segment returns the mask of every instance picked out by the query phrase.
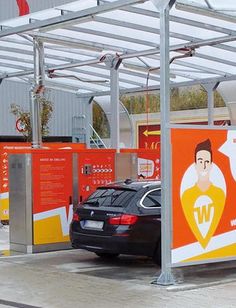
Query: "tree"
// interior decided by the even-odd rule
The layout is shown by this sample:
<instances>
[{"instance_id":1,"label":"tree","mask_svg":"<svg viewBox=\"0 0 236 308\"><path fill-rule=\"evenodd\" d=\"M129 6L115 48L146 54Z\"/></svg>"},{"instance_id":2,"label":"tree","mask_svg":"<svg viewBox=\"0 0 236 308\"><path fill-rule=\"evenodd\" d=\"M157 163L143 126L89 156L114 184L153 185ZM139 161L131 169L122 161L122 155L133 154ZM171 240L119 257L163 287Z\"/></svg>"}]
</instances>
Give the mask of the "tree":
<instances>
[{"instance_id":1,"label":"tree","mask_svg":"<svg viewBox=\"0 0 236 308\"><path fill-rule=\"evenodd\" d=\"M24 128L21 132L26 138L27 141L32 141L32 132L31 119L31 115L30 111L26 110L25 110L20 106L16 104L12 103L14 104L11 104L11 113L16 116L17 120L18 120L23 124ZM49 133L49 122L51 118L53 110L53 103L49 100L46 98L42 96L38 96L37 99L40 106L41 114L40 112L41 118L41 132L43 137L48 135Z\"/></svg>"},{"instance_id":2,"label":"tree","mask_svg":"<svg viewBox=\"0 0 236 308\"><path fill-rule=\"evenodd\" d=\"M96 103L94 103L93 106L93 127L98 134L101 138L108 138L109 136L109 125L108 120L105 113L101 107Z\"/></svg>"},{"instance_id":3,"label":"tree","mask_svg":"<svg viewBox=\"0 0 236 308\"><path fill-rule=\"evenodd\" d=\"M205 90L200 86L195 86L193 87L189 87L174 89L171 90L170 100L171 106L171 111L184 110L194 109L207 108L207 94ZM123 103L126 107L130 114L151 113L160 112L160 97L159 93L155 94L150 93L148 94L133 96L123 96L121 99ZM221 107L226 106L222 98L219 93L215 90L214 97L215 107Z\"/></svg>"}]
</instances>

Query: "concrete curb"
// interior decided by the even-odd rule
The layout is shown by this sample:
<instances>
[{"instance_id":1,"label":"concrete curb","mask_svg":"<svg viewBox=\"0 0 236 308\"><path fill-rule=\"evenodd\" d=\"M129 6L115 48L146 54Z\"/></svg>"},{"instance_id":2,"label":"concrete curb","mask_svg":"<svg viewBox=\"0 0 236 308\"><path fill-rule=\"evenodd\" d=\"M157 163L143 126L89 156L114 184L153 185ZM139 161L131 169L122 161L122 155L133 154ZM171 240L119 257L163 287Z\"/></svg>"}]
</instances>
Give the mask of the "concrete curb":
<instances>
[{"instance_id":1,"label":"concrete curb","mask_svg":"<svg viewBox=\"0 0 236 308\"><path fill-rule=\"evenodd\" d=\"M220 285L227 284L234 282L236 282L236 278L231 278L233 279L224 279L220 281L209 282L205 283L200 283L199 285L195 284L178 285L170 286L167 287L166 290L172 292L185 291L204 288Z\"/></svg>"}]
</instances>

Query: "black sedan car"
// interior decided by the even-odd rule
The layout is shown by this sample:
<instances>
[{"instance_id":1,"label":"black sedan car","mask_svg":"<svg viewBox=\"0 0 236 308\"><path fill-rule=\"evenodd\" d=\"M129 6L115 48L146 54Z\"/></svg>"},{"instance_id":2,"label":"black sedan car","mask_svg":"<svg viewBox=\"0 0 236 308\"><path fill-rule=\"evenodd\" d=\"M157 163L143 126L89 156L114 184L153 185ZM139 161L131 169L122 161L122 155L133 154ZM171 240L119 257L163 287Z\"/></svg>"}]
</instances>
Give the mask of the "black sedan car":
<instances>
[{"instance_id":1,"label":"black sedan car","mask_svg":"<svg viewBox=\"0 0 236 308\"><path fill-rule=\"evenodd\" d=\"M70 236L72 247L84 249L94 252L101 257L114 257L120 254L138 255L149 256L153 258L154 262L160 265L161 261L161 195L160 182L156 181L136 181L126 180L125 182L112 184L99 188L93 193L83 203L79 205L73 216L73 219L70 228Z\"/></svg>"}]
</instances>

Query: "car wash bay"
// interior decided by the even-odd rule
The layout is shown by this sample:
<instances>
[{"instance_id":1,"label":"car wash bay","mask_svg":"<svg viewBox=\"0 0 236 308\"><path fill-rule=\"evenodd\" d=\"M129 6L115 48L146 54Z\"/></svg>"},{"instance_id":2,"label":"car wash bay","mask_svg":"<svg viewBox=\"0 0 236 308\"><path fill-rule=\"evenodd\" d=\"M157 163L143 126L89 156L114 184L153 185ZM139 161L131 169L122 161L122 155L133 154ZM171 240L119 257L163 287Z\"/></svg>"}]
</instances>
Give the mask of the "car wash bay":
<instances>
[{"instance_id":1,"label":"car wash bay","mask_svg":"<svg viewBox=\"0 0 236 308\"><path fill-rule=\"evenodd\" d=\"M170 154L178 151L178 130L188 129L182 134L181 141L184 145L193 131L195 137L192 148L201 141L198 137L206 130L210 130L209 135L220 135L221 145L212 140L212 151L218 151L221 147L224 155L229 158L229 152L222 148L225 141L230 140L233 128L214 128L213 123L213 92L221 82L235 80L235 67L233 59L229 55L234 56L236 35L232 30L234 17L208 5L206 1L199 5L193 5L187 1L125 1L101 1L101 5L88 7L81 11L76 10L76 5L68 7L69 13L64 14L66 8L50 11L50 18L44 13L32 23L28 24L28 16L11 22L6 22L0 34L0 38L4 40L12 39L11 35L17 35L18 44L22 44L22 36L18 37L19 32L34 38L31 42L34 46L34 70L23 70L15 66L16 72L7 72L1 79L34 75L34 87L31 92L31 102L33 118L33 148L41 148L41 139L38 120L39 109L35 97L41 94L39 90L51 82L54 72L84 66L105 67L109 74L109 88L100 80L93 90L81 82L80 86L81 90L77 93L77 84L58 72L55 76L63 78L53 86L73 87L82 103L84 116L88 118L88 105L91 97L111 95L111 112L112 122L111 133L112 147L119 153L119 119L118 114L119 94L143 92L149 75L155 70L160 72L160 77L151 77L148 86L148 90L160 90L161 98L161 125L162 129L161 138L162 149L161 160L163 201L164 207L162 211L162 272L157 282L166 285L174 283L172 272L172 267L227 260L234 257L234 248L227 253L229 246L236 244L231 241L231 234L234 230L225 228L224 223L217 232L216 244L208 247L209 241L202 241L203 233L196 231L196 222L191 222L183 213L181 200L172 198L174 180L180 192L183 176L192 162L192 158L185 161ZM208 94L209 122L209 127L181 126L170 124L169 118L170 106L170 87L176 87L198 84L204 85ZM79 29L73 27L73 23L95 21L103 24L112 23L109 15L114 10L125 12L135 17L144 16L151 21L158 20L160 26L151 28L140 27L137 23L131 24L118 19L113 26L124 26L137 31L143 31L156 34L151 43L137 38L128 38L123 35L112 35L105 30L96 32L92 27ZM95 50L90 59L71 63L66 62L64 57L64 63L46 70L43 64L44 56L44 51L51 49L55 44L58 51L58 44L69 44L79 48L84 47ZM189 233L189 242L179 242L177 229L172 228L172 221L176 222L176 217L181 217ZM130 84L127 75L135 75L138 66L140 71L140 56L142 59L141 70L146 69L146 74L139 74L141 85L132 88L133 80ZM72 39L73 35L69 31L94 35L98 37L98 41ZM192 28L207 29L208 35L201 33L202 37L197 38L190 35ZM226 181L234 169L230 168L223 177L229 192L233 190L231 181ZM176 176L174 172L176 161L181 161L183 174ZM197 246L195 255L189 256L187 246L196 242ZM226 236L228 243L227 250L221 245L221 235ZM106 37L116 40L116 44L107 44L102 40ZM169 32L169 27L176 23L183 28L175 28L177 32ZM221 253L213 257L207 253L223 249L225 253ZM124 45L119 45L118 42L130 42L129 50L124 50ZM186 254L182 259L178 257L178 251L181 247ZM220 166L221 158L216 156L216 165L221 171L224 167ZM179 211L174 217L173 204L176 200L180 203L174 207ZM190 13L183 18L179 16L178 11ZM214 223L217 227L224 210ZM119 84L119 75L127 78ZM177 66L184 66L186 71L180 71ZM66 22L66 31L59 28ZM212 61L220 64L217 70ZM211 239L217 228L211 230ZM184 27L189 30L189 35L185 34ZM195 20L190 19L191 14L195 14ZM43 33L37 30L42 28L46 29ZM220 49L219 58L215 49ZM218 27L218 20L222 23L222 27ZM226 207L224 203L222 209L229 208L230 204ZM207 16L203 23L202 16Z\"/></svg>"}]
</instances>

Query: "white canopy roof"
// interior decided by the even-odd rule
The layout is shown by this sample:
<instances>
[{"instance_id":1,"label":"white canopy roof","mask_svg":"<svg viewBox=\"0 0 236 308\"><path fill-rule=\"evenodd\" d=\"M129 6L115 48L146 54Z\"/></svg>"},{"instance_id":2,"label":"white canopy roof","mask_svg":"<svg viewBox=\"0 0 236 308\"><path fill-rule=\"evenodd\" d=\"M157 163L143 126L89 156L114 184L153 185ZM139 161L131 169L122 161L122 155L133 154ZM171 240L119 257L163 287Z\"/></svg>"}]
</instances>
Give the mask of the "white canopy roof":
<instances>
[{"instance_id":1,"label":"white canopy roof","mask_svg":"<svg viewBox=\"0 0 236 308\"><path fill-rule=\"evenodd\" d=\"M33 59L32 38L36 37L44 42L45 62L49 74L46 78L46 86L76 92L82 96L93 96L109 94L110 88L110 75L109 68L106 64L115 56L122 60L119 71L119 83L121 93L146 90L147 78L149 89L159 89L160 78L159 73L160 59L159 55L160 31L159 13L154 1L136 0L80 0L62 6L34 13L2 22L0 34L0 78L15 78L28 82L33 80ZM236 0L196 0L192 1L184 0L177 0L170 13L170 81L172 86L177 86L236 79Z\"/></svg>"}]
</instances>

